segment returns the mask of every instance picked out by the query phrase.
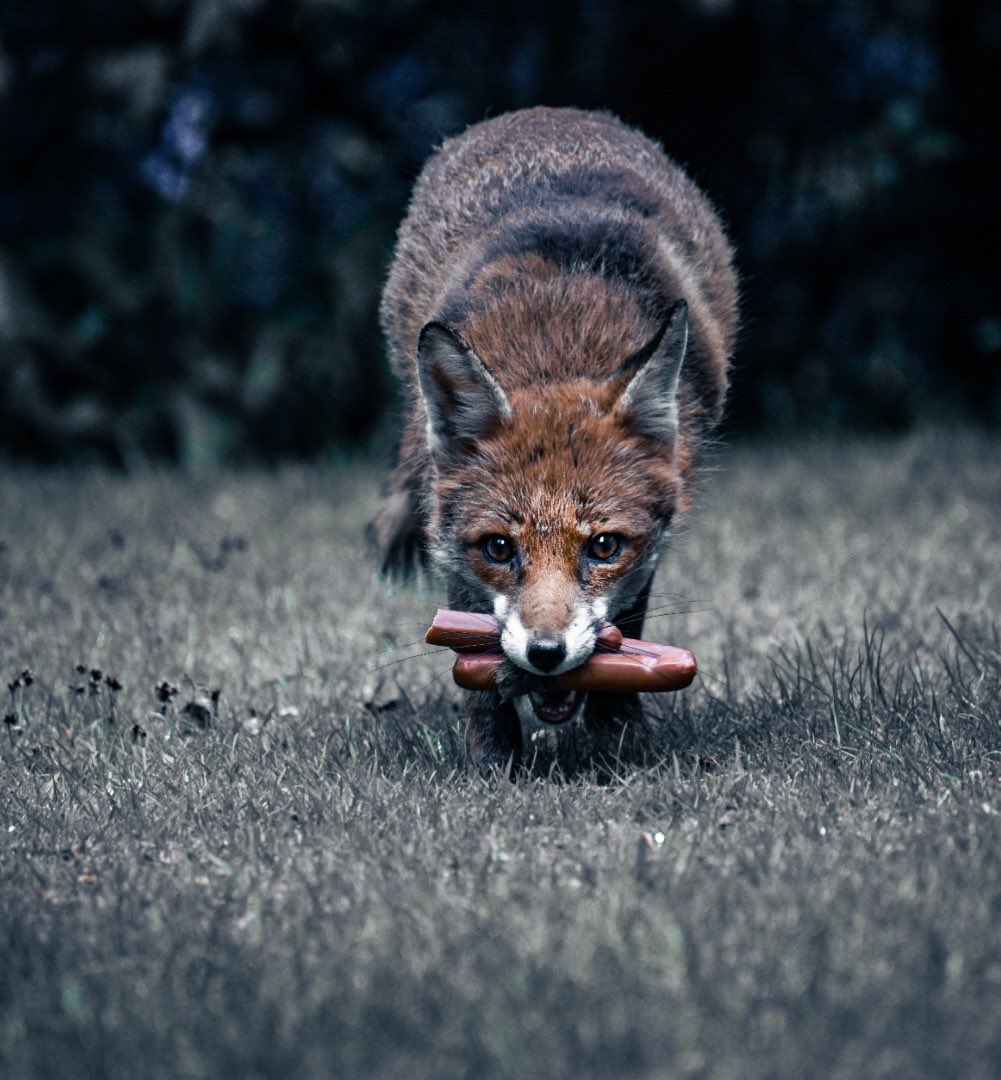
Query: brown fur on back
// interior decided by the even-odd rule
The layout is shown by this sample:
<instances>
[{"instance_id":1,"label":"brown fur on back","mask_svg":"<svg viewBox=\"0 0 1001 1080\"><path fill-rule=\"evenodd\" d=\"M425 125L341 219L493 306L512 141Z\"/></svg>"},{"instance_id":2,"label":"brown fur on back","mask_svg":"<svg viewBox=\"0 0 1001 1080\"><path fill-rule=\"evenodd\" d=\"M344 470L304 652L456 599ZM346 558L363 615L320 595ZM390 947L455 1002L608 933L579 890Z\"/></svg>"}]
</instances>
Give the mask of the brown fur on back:
<instances>
[{"instance_id":1,"label":"brown fur on back","mask_svg":"<svg viewBox=\"0 0 1001 1080\"><path fill-rule=\"evenodd\" d=\"M730 247L711 205L692 182L653 142L609 115L566 109L534 108L486 121L445 142L422 171L400 232L381 307L381 321L395 371L405 385L408 414L390 498L372 527L387 568L427 551L429 533L437 527L425 414L417 384L415 360L420 330L432 320L449 326L464 338L510 398L545 395L554 386L580 383L580 393L596 400L627 359L650 341L678 299L687 301L691 327L678 390L679 425L671 472L681 488L673 496L683 505L692 487L699 446L721 418L737 324L737 284Z\"/></svg>"}]
</instances>

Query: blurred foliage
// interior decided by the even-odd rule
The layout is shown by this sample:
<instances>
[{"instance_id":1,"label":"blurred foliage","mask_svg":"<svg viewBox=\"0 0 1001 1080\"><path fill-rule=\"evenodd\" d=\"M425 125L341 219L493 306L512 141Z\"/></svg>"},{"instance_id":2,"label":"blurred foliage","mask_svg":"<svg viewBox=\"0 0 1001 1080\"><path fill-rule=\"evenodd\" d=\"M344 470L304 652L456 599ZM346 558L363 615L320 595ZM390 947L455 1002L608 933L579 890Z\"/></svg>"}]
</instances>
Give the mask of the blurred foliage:
<instances>
[{"instance_id":1,"label":"blurred foliage","mask_svg":"<svg viewBox=\"0 0 1001 1080\"><path fill-rule=\"evenodd\" d=\"M617 5L609 2L446 0L35 0L2 6L0 32L0 447L9 456L58 461L98 458L129 465L157 459L187 463L306 457L368 439L387 415L393 394L376 323L376 307L392 239L420 164L441 138L484 116L540 102L609 108L655 136L692 171L725 213L744 274L746 322L731 416L734 427L905 426L925 414L970 415L1001 423L1001 273L997 265L1001 9L986 0L949 8L942 0L686 0L656 5Z\"/></svg>"}]
</instances>

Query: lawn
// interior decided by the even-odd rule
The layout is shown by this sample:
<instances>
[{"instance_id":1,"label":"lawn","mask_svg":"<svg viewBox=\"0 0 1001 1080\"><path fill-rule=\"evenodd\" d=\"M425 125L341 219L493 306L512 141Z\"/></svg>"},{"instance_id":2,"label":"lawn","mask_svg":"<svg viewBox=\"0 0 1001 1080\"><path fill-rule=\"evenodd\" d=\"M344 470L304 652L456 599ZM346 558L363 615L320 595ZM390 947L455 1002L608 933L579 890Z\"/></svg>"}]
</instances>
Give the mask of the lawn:
<instances>
[{"instance_id":1,"label":"lawn","mask_svg":"<svg viewBox=\"0 0 1001 1080\"><path fill-rule=\"evenodd\" d=\"M721 448L697 509L662 566L647 636L693 648L702 670L691 690L648 701L652 728L645 758L599 774L540 769L514 782L467 768L449 655L422 647L422 633L441 598L431 581L390 596L374 577L360 534L377 498L381 473L369 463L190 476L7 471L0 482L0 671L9 688L0 740L0 1076L32 1078L327 1077L987 1078L1001 1076L1001 447L985 433L932 431L895 439L846 438Z\"/></svg>"}]
</instances>

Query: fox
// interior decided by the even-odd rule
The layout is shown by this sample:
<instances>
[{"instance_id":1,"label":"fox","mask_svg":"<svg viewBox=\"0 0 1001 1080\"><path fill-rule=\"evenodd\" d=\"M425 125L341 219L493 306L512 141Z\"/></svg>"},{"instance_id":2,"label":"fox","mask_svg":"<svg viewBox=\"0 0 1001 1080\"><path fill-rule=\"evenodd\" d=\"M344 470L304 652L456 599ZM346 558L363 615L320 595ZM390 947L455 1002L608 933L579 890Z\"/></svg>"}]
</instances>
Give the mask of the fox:
<instances>
[{"instance_id":1,"label":"fox","mask_svg":"<svg viewBox=\"0 0 1001 1080\"><path fill-rule=\"evenodd\" d=\"M546 681L586 662L598 646L600 627L611 621L630 637L640 637L655 571L677 521L692 505L698 466L722 418L738 326L738 282L733 249L715 208L684 170L654 141L607 112L541 106L498 115L445 140L423 167L398 232L378 312L391 366L403 389L403 428L386 495L369 528L383 574L404 579L421 567L441 574L450 606L496 618L504 660L497 690L466 693L468 753L477 764L516 767L524 761L521 717L526 713L542 726L625 724L636 701L553 690Z\"/></svg>"}]
</instances>

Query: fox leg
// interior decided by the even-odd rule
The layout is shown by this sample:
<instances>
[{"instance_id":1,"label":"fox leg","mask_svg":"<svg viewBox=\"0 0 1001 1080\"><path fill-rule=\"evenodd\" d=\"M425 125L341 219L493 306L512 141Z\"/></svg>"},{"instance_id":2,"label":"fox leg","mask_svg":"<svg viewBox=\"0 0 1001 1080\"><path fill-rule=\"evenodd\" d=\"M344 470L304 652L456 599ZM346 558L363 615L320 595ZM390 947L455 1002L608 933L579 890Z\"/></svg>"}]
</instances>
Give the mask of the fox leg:
<instances>
[{"instance_id":1,"label":"fox leg","mask_svg":"<svg viewBox=\"0 0 1001 1080\"><path fill-rule=\"evenodd\" d=\"M512 702L501 700L498 694L491 692L469 692L466 701L467 728L466 737L468 753L474 764L485 767L497 766L505 769L510 761L512 770L521 764L522 755L521 727L519 718Z\"/></svg>"}]
</instances>

